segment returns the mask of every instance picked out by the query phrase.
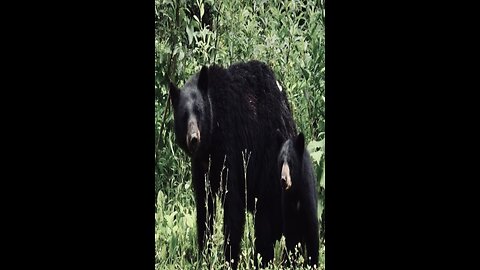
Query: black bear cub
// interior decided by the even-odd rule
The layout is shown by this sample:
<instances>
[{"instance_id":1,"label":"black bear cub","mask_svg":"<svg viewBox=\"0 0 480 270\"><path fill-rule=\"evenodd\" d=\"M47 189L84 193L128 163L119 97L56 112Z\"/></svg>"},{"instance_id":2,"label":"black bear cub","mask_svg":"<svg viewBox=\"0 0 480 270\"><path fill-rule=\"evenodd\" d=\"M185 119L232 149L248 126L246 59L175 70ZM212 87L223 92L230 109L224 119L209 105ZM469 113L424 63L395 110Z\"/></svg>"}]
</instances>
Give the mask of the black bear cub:
<instances>
[{"instance_id":1,"label":"black bear cub","mask_svg":"<svg viewBox=\"0 0 480 270\"><path fill-rule=\"evenodd\" d=\"M242 237L244 233L245 217L245 209L255 214L255 251L261 255L263 266L274 257L274 242L280 238L282 233L282 212L278 206L281 202L281 186L279 181L276 161L281 145L274 143L277 129L285 138L296 135L296 128L288 102L286 94L282 89L273 72L266 64L258 61L251 61L244 63L236 63L227 68L215 65L202 67L200 71L189 79L181 89L170 83L170 93L174 115L174 130L177 143L182 150L187 153L191 161L192 179L197 211L197 239L200 253L204 248L206 241L213 234L215 207L215 196L220 194L224 210L223 225L225 261L232 262L234 270L238 264Z\"/></svg>"},{"instance_id":2,"label":"black bear cub","mask_svg":"<svg viewBox=\"0 0 480 270\"><path fill-rule=\"evenodd\" d=\"M317 200L316 179L309 153L305 148L305 139L302 132L299 135L285 141L282 146L278 158L278 169L281 173L279 180L282 186L282 201L284 233L286 241L287 250L294 254L295 246L300 243L302 248L306 247L307 253L307 261L310 266L318 265L319 247L319 229L317 209ZM279 140L283 140L283 136L280 135ZM292 262L287 261L288 265Z\"/></svg>"}]
</instances>

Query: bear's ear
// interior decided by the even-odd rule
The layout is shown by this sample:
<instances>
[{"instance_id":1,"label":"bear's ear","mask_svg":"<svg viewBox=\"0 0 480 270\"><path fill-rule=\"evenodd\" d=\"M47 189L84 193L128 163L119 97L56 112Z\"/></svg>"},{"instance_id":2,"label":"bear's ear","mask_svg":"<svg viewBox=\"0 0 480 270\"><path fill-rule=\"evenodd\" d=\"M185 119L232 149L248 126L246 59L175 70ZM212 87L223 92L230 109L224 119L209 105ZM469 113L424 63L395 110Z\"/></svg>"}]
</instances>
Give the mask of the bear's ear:
<instances>
[{"instance_id":1,"label":"bear's ear","mask_svg":"<svg viewBox=\"0 0 480 270\"><path fill-rule=\"evenodd\" d=\"M294 146L295 144L295 148L300 158L303 157L304 150L305 146L305 140L304 135L303 133L299 133L295 140Z\"/></svg>"},{"instance_id":2,"label":"bear's ear","mask_svg":"<svg viewBox=\"0 0 480 270\"><path fill-rule=\"evenodd\" d=\"M202 93L206 94L207 93L208 85L208 67L206 66L202 66L199 76L198 81L198 87Z\"/></svg>"},{"instance_id":3,"label":"bear's ear","mask_svg":"<svg viewBox=\"0 0 480 270\"><path fill-rule=\"evenodd\" d=\"M179 95L180 94L179 91L180 91L170 80L169 83L169 91L172 104L175 109L178 103Z\"/></svg>"}]
</instances>

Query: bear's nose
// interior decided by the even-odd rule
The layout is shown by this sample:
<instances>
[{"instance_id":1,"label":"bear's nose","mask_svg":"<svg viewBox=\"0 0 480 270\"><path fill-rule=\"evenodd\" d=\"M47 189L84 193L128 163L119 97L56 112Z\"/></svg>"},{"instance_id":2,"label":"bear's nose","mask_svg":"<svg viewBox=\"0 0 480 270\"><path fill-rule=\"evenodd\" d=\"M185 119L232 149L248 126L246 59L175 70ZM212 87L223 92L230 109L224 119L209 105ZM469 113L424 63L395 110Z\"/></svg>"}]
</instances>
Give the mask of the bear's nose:
<instances>
[{"instance_id":1,"label":"bear's nose","mask_svg":"<svg viewBox=\"0 0 480 270\"><path fill-rule=\"evenodd\" d=\"M187 137L187 146L190 152L191 153L193 154L197 149L199 145L200 141L200 137L198 132L192 132L194 133L190 133Z\"/></svg>"},{"instance_id":2,"label":"bear's nose","mask_svg":"<svg viewBox=\"0 0 480 270\"><path fill-rule=\"evenodd\" d=\"M198 139L196 135L197 134L193 135L192 136L190 142L190 147L193 151L194 150L197 148L198 144Z\"/></svg>"},{"instance_id":3,"label":"bear's nose","mask_svg":"<svg viewBox=\"0 0 480 270\"><path fill-rule=\"evenodd\" d=\"M286 176L282 176L281 178L281 182L284 189L288 188L287 187L287 180Z\"/></svg>"}]
</instances>

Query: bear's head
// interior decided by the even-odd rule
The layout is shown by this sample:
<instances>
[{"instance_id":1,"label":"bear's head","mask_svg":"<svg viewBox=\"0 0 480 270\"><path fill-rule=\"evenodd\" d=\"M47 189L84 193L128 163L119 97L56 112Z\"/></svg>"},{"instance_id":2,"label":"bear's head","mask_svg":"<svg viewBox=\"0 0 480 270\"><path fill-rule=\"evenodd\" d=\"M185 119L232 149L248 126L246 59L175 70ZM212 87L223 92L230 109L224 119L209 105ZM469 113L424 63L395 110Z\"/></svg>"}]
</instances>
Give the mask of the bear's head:
<instances>
[{"instance_id":1,"label":"bear's head","mask_svg":"<svg viewBox=\"0 0 480 270\"><path fill-rule=\"evenodd\" d=\"M282 135L278 132L278 139L284 142L281 147L278 157L278 168L280 172L280 179L282 187L284 191L291 191L296 189L296 183L298 184L302 175L302 166L305 148L305 140L304 135L305 134L301 133L294 137L285 141Z\"/></svg>"},{"instance_id":2,"label":"bear's head","mask_svg":"<svg viewBox=\"0 0 480 270\"><path fill-rule=\"evenodd\" d=\"M173 83L169 83L171 102L173 107L174 119L174 130L177 144L191 157L196 156L208 147L210 137L212 114L210 100L208 96L208 68L204 65L200 72L194 75L187 81L182 89L177 88Z\"/></svg>"}]
</instances>

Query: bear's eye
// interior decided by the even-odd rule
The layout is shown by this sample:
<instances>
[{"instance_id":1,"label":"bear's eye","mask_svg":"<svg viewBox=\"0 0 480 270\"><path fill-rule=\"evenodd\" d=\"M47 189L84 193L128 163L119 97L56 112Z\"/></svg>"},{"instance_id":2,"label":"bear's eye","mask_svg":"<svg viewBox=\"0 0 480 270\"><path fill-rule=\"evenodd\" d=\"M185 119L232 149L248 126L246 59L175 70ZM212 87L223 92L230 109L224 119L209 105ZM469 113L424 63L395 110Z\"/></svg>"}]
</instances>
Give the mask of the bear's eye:
<instances>
[{"instance_id":1,"label":"bear's eye","mask_svg":"<svg viewBox=\"0 0 480 270\"><path fill-rule=\"evenodd\" d=\"M201 113L201 109L200 111L199 107L195 106L194 109L194 114L196 115L200 115Z\"/></svg>"}]
</instances>

